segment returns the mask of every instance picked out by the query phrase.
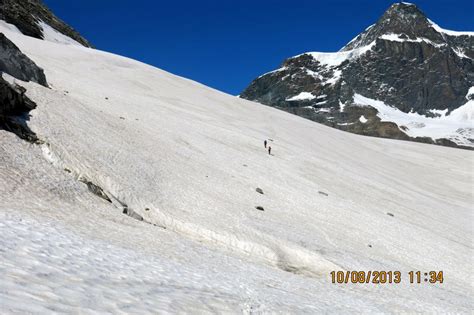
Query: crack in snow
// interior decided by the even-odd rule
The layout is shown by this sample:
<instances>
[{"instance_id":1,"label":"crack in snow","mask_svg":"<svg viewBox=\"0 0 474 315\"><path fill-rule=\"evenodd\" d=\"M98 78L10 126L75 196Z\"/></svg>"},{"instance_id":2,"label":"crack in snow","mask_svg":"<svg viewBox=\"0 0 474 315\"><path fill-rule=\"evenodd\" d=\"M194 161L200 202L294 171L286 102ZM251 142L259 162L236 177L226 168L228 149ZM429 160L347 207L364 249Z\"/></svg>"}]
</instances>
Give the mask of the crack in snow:
<instances>
[{"instance_id":1,"label":"crack in snow","mask_svg":"<svg viewBox=\"0 0 474 315\"><path fill-rule=\"evenodd\" d=\"M218 245L223 249L232 252L240 253L255 259L264 261L284 271L306 276L311 277L320 277L327 274L332 270L342 270L342 268L327 260L317 253L312 252L293 244L279 244L282 242L262 233L255 232L258 236L260 243L248 239L243 235L237 235L224 232L216 232L191 223L184 222L176 219L156 209L148 209L149 217L146 218L136 211L130 208L127 204L116 197L116 194L103 188L100 184L94 183L90 180L88 176L77 171L73 167L65 165L58 155L54 153L49 143L43 142L41 145L43 155L51 164L64 170L79 181L87 185L89 190L99 197L111 203L117 208L121 209L123 213L136 220L162 228L170 230L180 235L199 242L205 242L214 245Z\"/></svg>"}]
</instances>

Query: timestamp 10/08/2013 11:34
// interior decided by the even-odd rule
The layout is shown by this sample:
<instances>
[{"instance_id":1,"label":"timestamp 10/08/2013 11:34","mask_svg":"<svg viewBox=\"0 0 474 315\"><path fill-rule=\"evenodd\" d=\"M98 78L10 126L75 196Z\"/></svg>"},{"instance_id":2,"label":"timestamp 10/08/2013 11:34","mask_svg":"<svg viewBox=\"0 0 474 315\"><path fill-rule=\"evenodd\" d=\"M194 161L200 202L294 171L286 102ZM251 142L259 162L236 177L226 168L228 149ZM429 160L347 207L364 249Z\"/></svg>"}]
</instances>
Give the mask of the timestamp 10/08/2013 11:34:
<instances>
[{"instance_id":1,"label":"timestamp 10/08/2013 11:34","mask_svg":"<svg viewBox=\"0 0 474 315\"><path fill-rule=\"evenodd\" d=\"M410 271L406 273L399 271L331 271L330 274L332 283L347 284L351 283L356 284L396 284L400 283L406 279L405 276L408 276L408 280L410 284L415 284L428 283L435 284L437 283L442 284L444 280L443 271L430 271L426 272L418 271Z\"/></svg>"}]
</instances>

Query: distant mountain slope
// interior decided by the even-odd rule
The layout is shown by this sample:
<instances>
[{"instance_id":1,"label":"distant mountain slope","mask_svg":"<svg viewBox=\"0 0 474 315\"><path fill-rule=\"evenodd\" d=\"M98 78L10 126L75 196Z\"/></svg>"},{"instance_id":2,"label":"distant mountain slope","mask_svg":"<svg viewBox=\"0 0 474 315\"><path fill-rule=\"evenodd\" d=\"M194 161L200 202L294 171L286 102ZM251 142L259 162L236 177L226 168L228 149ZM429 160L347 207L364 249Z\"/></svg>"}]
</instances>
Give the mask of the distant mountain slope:
<instances>
[{"instance_id":1,"label":"distant mountain slope","mask_svg":"<svg viewBox=\"0 0 474 315\"><path fill-rule=\"evenodd\" d=\"M415 5L407 3L396 3L387 10L376 24L372 25L336 53L326 53L310 52L287 59L280 68L256 79L241 93L240 97L276 107L287 111L336 128L360 134L426 142L453 146L474 147L473 114L474 100L474 32L459 32L444 30L427 18ZM361 98L353 99L357 94L367 101L361 102Z\"/></svg>"},{"instance_id":2,"label":"distant mountain slope","mask_svg":"<svg viewBox=\"0 0 474 315\"><path fill-rule=\"evenodd\" d=\"M90 43L77 32L58 18L43 4L41 0L0 0L0 19L15 26L25 35L52 41L68 42L72 44L79 44L87 47L91 47Z\"/></svg>"}]
</instances>

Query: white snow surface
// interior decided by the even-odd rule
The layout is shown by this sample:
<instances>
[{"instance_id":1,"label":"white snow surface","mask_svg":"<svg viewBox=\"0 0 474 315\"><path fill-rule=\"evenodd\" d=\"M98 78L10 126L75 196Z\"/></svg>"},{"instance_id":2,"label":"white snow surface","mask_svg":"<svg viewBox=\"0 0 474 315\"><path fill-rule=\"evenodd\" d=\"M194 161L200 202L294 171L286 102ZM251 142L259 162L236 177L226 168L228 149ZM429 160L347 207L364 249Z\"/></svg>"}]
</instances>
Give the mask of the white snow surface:
<instances>
[{"instance_id":1,"label":"white snow surface","mask_svg":"<svg viewBox=\"0 0 474 315\"><path fill-rule=\"evenodd\" d=\"M464 49L457 47L452 48L452 49L460 58L473 59L471 58L465 54L465 53Z\"/></svg>"},{"instance_id":2,"label":"white snow surface","mask_svg":"<svg viewBox=\"0 0 474 315\"><path fill-rule=\"evenodd\" d=\"M432 20L428 19L429 22L434 29L438 32L446 34L452 36L474 36L474 32L472 31L456 31L444 29L434 22Z\"/></svg>"},{"instance_id":3,"label":"white snow surface","mask_svg":"<svg viewBox=\"0 0 474 315\"><path fill-rule=\"evenodd\" d=\"M366 46L347 51L331 52L310 52L304 53L311 55L314 59L318 61L322 64L331 67L336 67L342 64L344 61L357 58L371 50L375 45L375 41ZM293 57L294 59L300 55Z\"/></svg>"},{"instance_id":4,"label":"white snow surface","mask_svg":"<svg viewBox=\"0 0 474 315\"><path fill-rule=\"evenodd\" d=\"M18 34L22 34L21 32L15 25L7 23L3 20L0 20L0 28L3 30L8 30L9 32L13 32Z\"/></svg>"},{"instance_id":5,"label":"white snow surface","mask_svg":"<svg viewBox=\"0 0 474 315\"><path fill-rule=\"evenodd\" d=\"M331 52L307 52L290 58L297 58L303 55L310 55L312 58L320 63L321 69L318 71L302 68L306 73L308 75L321 80L323 85L329 84L333 85L339 81L342 75L342 71L340 68L341 64L347 60L356 59L370 51L375 46L376 42L374 41L366 46L347 51ZM275 70L265 73L257 78L260 78L269 74L276 73L287 70L287 67L282 67ZM288 76L288 75L282 78L284 81ZM289 98L288 100L298 100Z\"/></svg>"},{"instance_id":6,"label":"white snow surface","mask_svg":"<svg viewBox=\"0 0 474 315\"><path fill-rule=\"evenodd\" d=\"M359 121L362 123L366 123L368 120L364 117L366 116L362 115L359 117Z\"/></svg>"},{"instance_id":7,"label":"white snow surface","mask_svg":"<svg viewBox=\"0 0 474 315\"><path fill-rule=\"evenodd\" d=\"M34 146L0 130L0 306L3 314L96 313L314 313L392 312L467 313L472 312L473 152L416 143L365 137L339 131L275 109L231 96L144 64L123 57L79 46L58 44L27 37L0 25L0 30L44 70L51 88L15 80L27 89L27 95L38 104L27 123L46 144ZM331 284L331 270L402 270L402 284ZM77 178L85 178L102 187L115 204L124 203L151 224L122 215L122 210L90 193ZM407 271L443 270L446 278L443 284L409 284ZM273 156L266 153L262 141L272 138ZM254 206L263 206L265 211L257 211ZM256 193L257 186L265 193Z\"/></svg>"},{"instance_id":8,"label":"white snow surface","mask_svg":"<svg viewBox=\"0 0 474 315\"><path fill-rule=\"evenodd\" d=\"M474 139L474 101L470 99L467 103L456 109L446 116L446 112L438 112L439 117L427 117L414 112L405 113L395 107L386 104L382 101L371 99L358 94L354 94L354 104L364 106L370 106L378 110L377 116L383 121L388 121L396 123L406 134L412 137L429 137L433 139L437 139L446 138L451 140L460 145L464 145L470 147L474 147L474 143L470 140Z\"/></svg>"},{"instance_id":9,"label":"white snow surface","mask_svg":"<svg viewBox=\"0 0 474 315\"><path fill-rule=\"evenodd\" d=\"M269 74L278 72L283 71L287 69L286 67L284 67L274 70L270 71L259 76L258 78L260 78L264 76Z\"/></svg>"},{"instance_id":10,"label":"white snow surface","mask_svg":"<svg viewBox=\"0 0 474 315\"><path fill-rule=\"evenodd\" d=\"M445 45L447 44L441 43L443 44L435 43L428 39L423 37L419 37L415 39L404 38L403 39L402 34L397 34L392 33L388 34L385 34L380 36L379 38L386 40L392 41L403 42L424 42L431 45L436 47L440 47Z\"/></svg>"},{"instance_id":11,"label":"white snow surface","mask_svg":"<svg viewBox=\"0 0 474 315\"><path fill-rule=\"evenodd\" d=\"M474 99L474 86L470 87L467 94L466 95L466 99L469 100Z\"/></svg>"},{"instance_id":12,"label":"white snow surface","mask_svg":"<svg viewBox=\"0 0 474 315\"><path fill-rule=\"evenodd\" d=\"M82 46L80 43L69 37L61 33L52 27L48 24L40 20L39 22L38 20L38 24L42 29L43 35L43 39L54 43L69 45Z\"/></svg>"},{"instance_id":13,"label":"white snow surface","mask_svg":"<svg viewBox=\"0 0 474 315\"><path fill-rule=\"evenodd\" d=\"M295 101L308 100L312 100L316 98L316 96L315 96L309 92L302 92L292 97L286 99L286 101Z\"/></svg>"},{"instance_id":14,"label":"white snow surface","mask_svg":"<svg viewBox=\"0 0 474 315\"><path fill-rule=\"evenodd\" d=\"M344 112L344 111L346 104L341 102L339 99L339 110L340 112Z\"/></svg>"}]
</instances>

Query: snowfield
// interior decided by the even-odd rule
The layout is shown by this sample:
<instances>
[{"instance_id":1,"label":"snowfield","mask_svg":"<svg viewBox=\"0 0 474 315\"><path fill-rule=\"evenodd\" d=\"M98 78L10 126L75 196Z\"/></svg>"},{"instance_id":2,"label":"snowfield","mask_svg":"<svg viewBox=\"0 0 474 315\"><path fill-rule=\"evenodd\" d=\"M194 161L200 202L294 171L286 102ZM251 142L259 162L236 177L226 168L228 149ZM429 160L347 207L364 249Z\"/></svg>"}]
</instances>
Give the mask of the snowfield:
<instances>
[{"instance_id":1,"label":"snowfield","mask_svg":"<svg viewBox=\"0 0 474 315\"><path fill-rule=\"evenodd\" d=\"M447 111L433 110L431 112L439 117L427 117L414 112L406 113L395 107L390 106L381 101L368 98L356 93L354 96L354 104L357 106L369 106L374 108L378 111L377 116L383 121L388 121L396 123L405 133L411 137L430 137L434 139L448 139L458 144L468 147L473 147L474 131L474 100L470 100L472 87L466 96L466 103L453 111L446 116Z\"/></svg>"},{"instance_id":2,"label":"snowfield","mask_svg":"<svg viewBox=\"0 0 474 315\"><path fill-rule=\"evenodd\" d=\"M376 45L375 41L366 46L347 51L333 52L310 52L304 53L313 57L313 59L317 61L321 64L332 68L336 67L340 65L347 60L356 59L363 55L369 51ZM295 58L301 56L300 54L296 56L292 58Z\"/></svg>"},{"instance_id":3,"label":"snowfield","mask_svg":"<svg viewBox=\"0 0 474 315\"><path fill-rule=\"evenodd\" d=\"M22 35L3 23L0 30L45 71L50 89L4 76L27 89L27 95L39 105L31 114L29 126L44 143L34 146L0 130L0 311L5 314L46 313L121 313L316 313L391 312L470 313L473 308L473 152L417 143L364 137L326 127L288 113L231 96L130 59L79 46L38 40ZM331 284L330 272L334 270L401 270L401 284ZM444 271L444 284L409 284L407 271ZM99 185L112 203L92 194L81 181ZM269 155L262 144L268 138L274 155ZM46 28L52 41L61 39ZM124 210L134 214L140 221L123 214Z\"/></svg>"}]
</instances>

